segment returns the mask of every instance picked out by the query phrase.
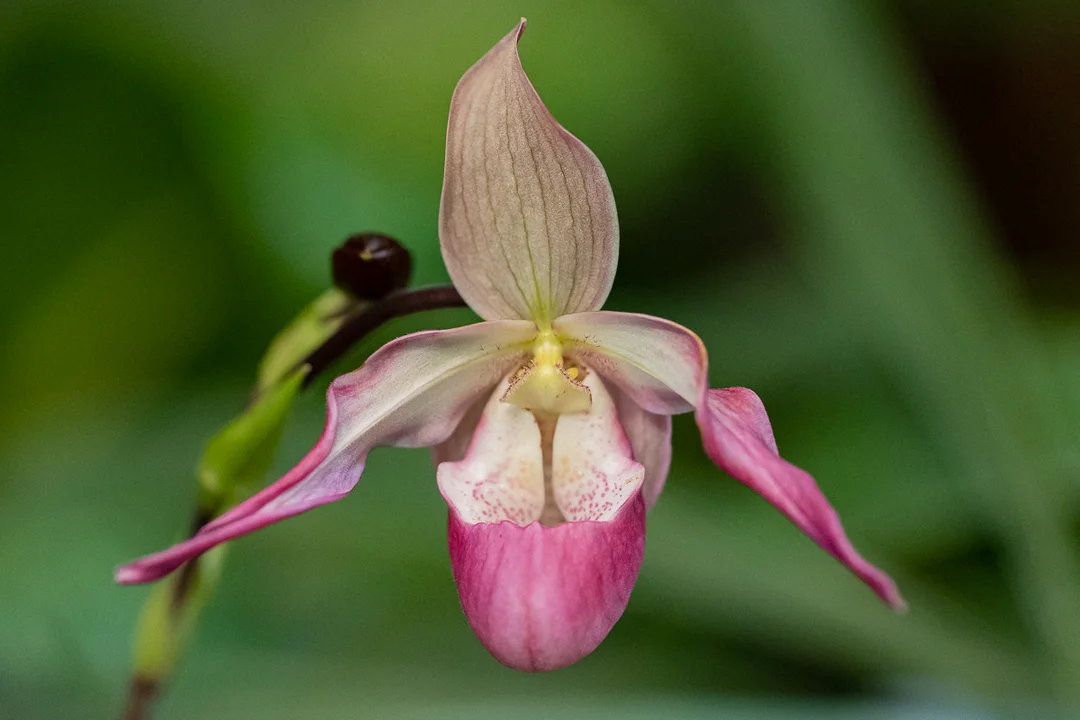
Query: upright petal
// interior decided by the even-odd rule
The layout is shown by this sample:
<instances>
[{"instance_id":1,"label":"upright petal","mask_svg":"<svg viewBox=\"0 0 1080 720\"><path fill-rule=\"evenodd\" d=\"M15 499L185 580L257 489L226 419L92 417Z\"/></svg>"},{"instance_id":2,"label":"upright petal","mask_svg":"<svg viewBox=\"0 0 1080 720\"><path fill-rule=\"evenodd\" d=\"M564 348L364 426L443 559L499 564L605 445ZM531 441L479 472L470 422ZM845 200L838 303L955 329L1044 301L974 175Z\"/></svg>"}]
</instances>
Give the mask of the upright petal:
<instances>
[{"instance_id":1,"label":"upright petal","mask_svg":"<svg viewBox=\"0 0 1080 720\"><path fill-rule=\"evenodd\" d=\"M899 610L906 607L894 583L884 572L867 562L855 549L846 536L836 513L808 473L788 463L779 457L770 423L762 403L755 393L745 388L710 389L696 413L696 420L701 430L705 449L710 458L726 472L758 493L784 514L816 543L853 572L890 606Z\"/></svg>"},{"instance_id":2,"label":"upright petal","mask_svg":"<svg viewBox=\"0 0 1080 720\"><path fill-rule=\"evenodd\" d=\"M377 445L428 447L446 440L475 399L486 394L516 364L521 362L536 331L531 322L505 321L467 326L450 330L421 332L394 340L373 354L360 369L336 379L328 389L326 426L316 446L280 480L230 510L183 543L120 568L115 579L122 583L139 583L157 579L214 546L315 507L345 497L360 478L368 452Z\"/></svg>"},{"instance_id":3,"label":"upright petal","mask_svg":"<svg viewBox=\"0 0 1080 720\"><path fill-rule=\"evenodd\" d=\"M618 224L613 196L604 169L593 153L555 120L540 99L521 66L516 46L525 28L524 20L471 68L460 80L451 102L440 213L440 238L443 257L452 280L468 303L483 318L532 318L545 328L558 315L601 308L615 276L618 250Z\"/></svg>"},{"instance_id":4,"label":"upright petal","mask_svg":"<svg viewBox=\"0 0 1080 720\"><path fill-rule=\"evenodd\" d=\"M673 322L648 315L603 311L574 314L560 317L554 322L554 331L565 347L565 355L598 372L608 381L613 382L635 402L648 412L667 415L689 412L696 407L706 388L707 380L707 354L701 341L693 332Z\"/></svg>"},{"instance_id":5,"label":"upright petal","mask_svg":"<svg viewBox=\"0 0 1080 720\"><path fill-rule=\"evenodd\" d=\"M478 638L499 661L519 670L540 671L564 667L584 657L604 639L627 605L644 553L645 509L640 489L645 469L633 459L610 398L595 374L585 378L595 398L589 412L559 416L546 451L540 428L531 413L499 400L500 387L491 398L464 460L438 466L439 487L450 508L448 538L453 571L464 612ZM547 503L556 503L565 521L551 527L538 522ZM545 488L545 465L551 487Z\"/></svg>"}]
</instances>

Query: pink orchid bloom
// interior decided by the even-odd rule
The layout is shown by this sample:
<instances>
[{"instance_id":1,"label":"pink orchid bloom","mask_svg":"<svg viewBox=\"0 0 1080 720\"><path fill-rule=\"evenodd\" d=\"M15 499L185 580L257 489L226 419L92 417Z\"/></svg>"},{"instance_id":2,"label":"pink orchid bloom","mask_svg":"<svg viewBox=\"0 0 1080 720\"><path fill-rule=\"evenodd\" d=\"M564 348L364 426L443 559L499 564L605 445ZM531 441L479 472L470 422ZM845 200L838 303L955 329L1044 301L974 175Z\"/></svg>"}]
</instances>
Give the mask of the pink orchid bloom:
<instances>
[{"instance_id":1,"label":"pink orchid bloom","mask_svg":"<svg viewBox=\"0 0 1080 720\"><path fill-rule=\"evenodd\" d=\"M118 569L118 583L140 583L158 579L214 546L347 495L360 478L368 452L376 446L434 447L439 489L449 508L449 553L462 607L479 640L501 663L528 672L570 665L596 649L625 609L644 555L646 516L664 486L671 454L671 415L694 411L707 455L726 472L762 496L895 609L904 605L891 578L858 555L811 475L780 458L768 418L759 397L746 388L707 389L707 352L696 334L673 322L645 315L600 311L615 276L618 250L617 210L605 172L596 156L551 116L521 67L516 47L526 25L523 21L462 76L451 101L439 225L442 255L454 284L483 322L449 330L420 332L390 341L357 370L338 378L329 386L326 428L314 448L283 478L219 517L187 541Z\"/></svg>"}]
</instances>

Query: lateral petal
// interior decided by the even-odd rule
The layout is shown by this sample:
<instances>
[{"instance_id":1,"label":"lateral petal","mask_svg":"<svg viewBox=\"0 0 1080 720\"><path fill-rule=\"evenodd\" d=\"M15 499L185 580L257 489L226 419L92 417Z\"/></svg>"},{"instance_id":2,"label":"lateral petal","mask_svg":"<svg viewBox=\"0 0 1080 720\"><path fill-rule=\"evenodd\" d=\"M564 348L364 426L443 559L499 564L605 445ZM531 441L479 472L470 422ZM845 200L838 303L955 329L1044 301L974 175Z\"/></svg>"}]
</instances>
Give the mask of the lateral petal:
<instances>
[{"instance_id":1,"label":"lateral petal","mask_svg":"<svg viewBox=\"0 0 1080 720\"><path fill-rule=\"evenodd\" d=\"M598 372L607 381L613 382L642 408L651 413L670 415L693 411L705 391L707 382L707 354L703 344L696 334L677 323L647 315L606 311L573 314L560 317L554 323L554 331L563 344L566 355Z\"/></svg>"},{"instance_id":2,"label":"lateral petal","mask_svg":"<svg viewBox=\"0 0 1080 720\"><path fill-rule=\"evenodd\" d=\"M905 604L891 578L862 557L847 538L837 514L820 490L811 475L779 457L769 419L758 396L747 388L711 389L695 414L706 452L715 463L733 477L751 488L784 514L816 543L860 578L885 602L895 609L904 610Z\"/></svg>"},{"instance_id":3,"label":"lateral petal","mask_svg":"<svg viewBox=\"0 0 1080 720\"><path fill-rule=\"evenodd\" d=\"M544 328L558 315L601 308L615 276L618 251L618 226L614 199L604 169L594 154L550 115L521 66L516 47L526 25L524 20L463 75L453 95L449 117L439 230L442 253L451 278L469 305L484 319L531 318Z\"/></svg>"},{"instance_id":4,"label":"lateral petal","mask_svg":"<svg viewBox=\"0 0 1080 720\"><path fill-rule=\"evenodd\" d=\"M148 582L160 578L210 548L283 519L344 497L359 480L368 453L374 446L427 447L446 440L476 398L485 394L517 363L521 362L536 331L534 324L522 321L500 321L441 331L421 332L395 339L373 354L360 369L336 379L327 392L327 424L316 446L284 477L225 513L188 540L117 569L116 581L125 584Z\"/></svg>"}]
</instances>

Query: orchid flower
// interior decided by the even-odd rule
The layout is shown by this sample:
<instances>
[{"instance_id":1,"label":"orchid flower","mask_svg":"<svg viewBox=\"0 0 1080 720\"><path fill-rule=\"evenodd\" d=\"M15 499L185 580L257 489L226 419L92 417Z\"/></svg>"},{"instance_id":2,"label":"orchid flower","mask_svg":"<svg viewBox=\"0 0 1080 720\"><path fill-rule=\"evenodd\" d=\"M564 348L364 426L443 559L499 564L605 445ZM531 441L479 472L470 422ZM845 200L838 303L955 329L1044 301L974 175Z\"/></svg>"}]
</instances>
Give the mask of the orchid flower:
<instances>
[{"instance_id":1,"label":"orchid flower","mask_svg":"<svg viewBox=\"0 0 1080 720\"><path fill-rule=\"evenodd\" d=\"M353 372L337 378L328 389L326 427L314 448L284 477L215 519L189 540L118 569L118 583L141 583L159 578L215 546L347 495L359 480L368 454L376 446L434 447L438 487L449 508L449 555L463 611L480 641L501 663L525 671L551 670L576 662L598 647L626 607L643 559L647 511L657 502L669 470L673 414L694 412L707 455L723 470L758 493L895 609L904 605L891 578L859 556L811 475L781 459L760 398L747 388L707 389L707 350L692 331L663 318L601 310L614 278L619 249L615 202L604 169L594 154L550 115L523 70L516 48L525 27L524 20L462 76L451 101L439 222L440 249L454 285L483 322L447 330L419 332L390 341Z\"/></svg>"}]
</instances>

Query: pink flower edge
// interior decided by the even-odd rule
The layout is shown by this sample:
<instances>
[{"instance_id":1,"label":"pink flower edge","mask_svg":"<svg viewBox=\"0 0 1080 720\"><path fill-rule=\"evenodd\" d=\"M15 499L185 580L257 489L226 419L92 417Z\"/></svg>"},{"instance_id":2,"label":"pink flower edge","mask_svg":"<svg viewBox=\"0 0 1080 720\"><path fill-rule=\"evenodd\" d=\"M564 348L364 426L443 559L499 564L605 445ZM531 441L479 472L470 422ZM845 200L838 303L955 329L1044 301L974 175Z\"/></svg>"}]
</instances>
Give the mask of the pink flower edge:
<instances>
[{"instance_id":1,"label":"pink flower edge","mask_svg":"<svg viewBox=\"0 0 1080 720\"><path fill-rule=\"evenodd\" d=\"M898 611L906 611L906 605L892 579L861 556L848 539L838 516L810 474L779 457L768 416L758 396L748 388L709 389L694 415L701 431L705 452L719 467L763 497L786 516L817 544L857 576L891 607Z\"/></svg>"}]
</instances>

